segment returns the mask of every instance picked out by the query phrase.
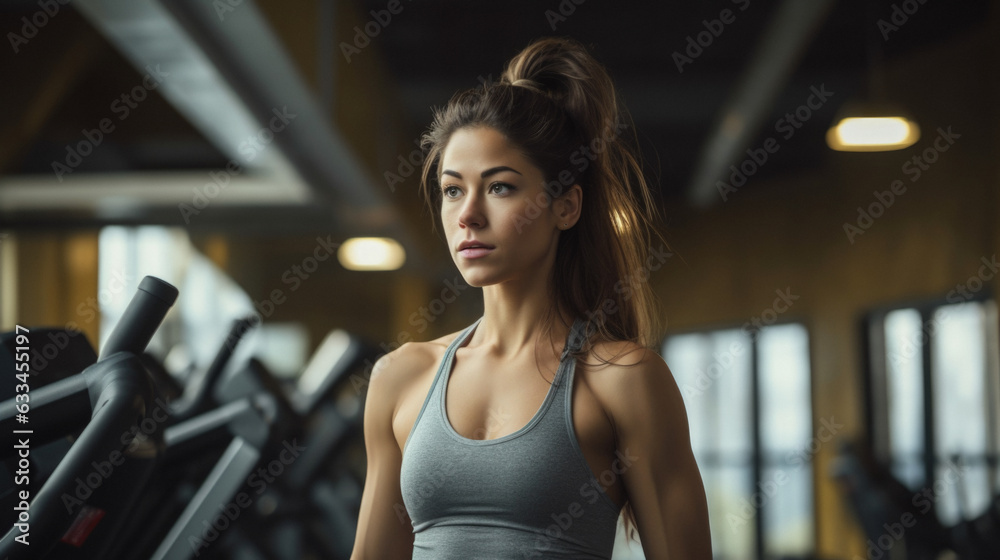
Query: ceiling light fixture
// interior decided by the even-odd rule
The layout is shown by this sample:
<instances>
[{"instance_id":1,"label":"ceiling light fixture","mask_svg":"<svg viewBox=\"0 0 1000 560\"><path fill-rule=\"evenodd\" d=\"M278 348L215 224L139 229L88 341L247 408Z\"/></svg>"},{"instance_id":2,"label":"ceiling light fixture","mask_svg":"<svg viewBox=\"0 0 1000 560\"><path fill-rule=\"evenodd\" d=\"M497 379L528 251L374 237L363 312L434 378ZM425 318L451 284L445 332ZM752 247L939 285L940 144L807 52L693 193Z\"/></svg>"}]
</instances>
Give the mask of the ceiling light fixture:
<instances>
[{"instance_id":1,"label":"ceiling light fixture","mask_svg":"<svg viewBox=\"0 0 1000 560\"><path fill-rule=\"evenodd\" d=\"M405 261L405 252L403 248L398 242L390 238L360 237L346 240L338 250L338 259L346 269L360 271L382 271L399 269Z\"/></svg>"},{"instance_id":2,"label":"ceiling light fixture","mask_svg":"<svg viewBox=\"0 0 1000 560\"><path fill-rule=\"evenodd\" d=\"M829 147L835 150L861 152L886 151L903 149L916 143L920 137L920 127L904 110L884 104L856 104L847 106L839 113L836 124L828 130L826 140Z\"/></svg>"},{"instance_id":3,"label":"ceiling light fixture","mask_svg":"<svg viewBox=\"0 0 1000 560\"><path fill-rule=\"evenodd\" d=\"M887 102L883 51L877 34L873 29L867 29L867 39L865 47L868 76L868 91L867 100L845 104L838 112L834 125L827 131L826 142L831 149L839 151L870 152L901 150L914 144L920 139L920 129L914 118L896 104ZM869 16L873 14L873 4L868 5Z\"/></svg>"}]
</instances>

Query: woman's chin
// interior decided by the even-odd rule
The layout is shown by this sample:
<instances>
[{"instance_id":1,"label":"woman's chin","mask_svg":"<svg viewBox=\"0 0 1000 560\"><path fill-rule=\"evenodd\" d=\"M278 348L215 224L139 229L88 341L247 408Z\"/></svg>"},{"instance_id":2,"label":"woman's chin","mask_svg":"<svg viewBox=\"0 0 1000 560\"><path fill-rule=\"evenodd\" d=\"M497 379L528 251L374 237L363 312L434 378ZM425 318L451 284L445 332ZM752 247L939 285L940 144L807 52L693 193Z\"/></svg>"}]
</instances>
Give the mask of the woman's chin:
<instances>
[{"instance_id":1,"label":"woman's chin","mask_svg":"<svg viewBox=\"0 0 1000 560\"><path fill-rule=\"evenodd\" d=\"M471 287L478 288L482 288L493 283L477 276L473 275L474 276L463 276L467 285Z\"/></svg>"},{"instance_id":2,"label":"woman's chin","mask_svg":"<svg viewBox=\"0 0 1000 560\"><path fill-rule=\"evenodd\" d=\"M498 282L498 279L494 278L494 275L489 274L485 274L481 271L469 270L460 270L460 271L465 282L471 287L480 288L494 284Z\"/></svg>"}]
</instances>

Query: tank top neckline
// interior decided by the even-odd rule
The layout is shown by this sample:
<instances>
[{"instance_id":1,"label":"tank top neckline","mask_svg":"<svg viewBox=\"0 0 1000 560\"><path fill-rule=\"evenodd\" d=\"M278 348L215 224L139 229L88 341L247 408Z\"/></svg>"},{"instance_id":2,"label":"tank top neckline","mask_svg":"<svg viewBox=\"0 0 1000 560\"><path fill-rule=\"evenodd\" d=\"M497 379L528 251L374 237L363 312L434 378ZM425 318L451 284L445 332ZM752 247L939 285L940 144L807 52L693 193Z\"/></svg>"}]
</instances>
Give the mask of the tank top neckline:
<instances>
[{"instance_id":1,"label":"tank top neckline","mask_svg":"<svg viewBox=\"0 0 1000 560\"><path fill-rule=\"evenodd\" d=\"M571 373L567 370L575 365L575 359L567 359L567 355L580 343L580 336L573 336L583 324L580 320L576 320L570 330L560 358L560 362L552 382L539 408L526 424L514 432L498 438L480 440L468 438L458 433L452 425L447 413L446 403L448 384L453 369L454 359L458 349L465 345L483 319L481 317L459 334L449 347L443 359L439 373L441 380L440 394L438 400L440 416L446 432L455 440L466 445L475 446L494 445L506 442L521 436L528 432L541 421L555 397L558 388L565 377Z\"/></svg>"}]
</instances>

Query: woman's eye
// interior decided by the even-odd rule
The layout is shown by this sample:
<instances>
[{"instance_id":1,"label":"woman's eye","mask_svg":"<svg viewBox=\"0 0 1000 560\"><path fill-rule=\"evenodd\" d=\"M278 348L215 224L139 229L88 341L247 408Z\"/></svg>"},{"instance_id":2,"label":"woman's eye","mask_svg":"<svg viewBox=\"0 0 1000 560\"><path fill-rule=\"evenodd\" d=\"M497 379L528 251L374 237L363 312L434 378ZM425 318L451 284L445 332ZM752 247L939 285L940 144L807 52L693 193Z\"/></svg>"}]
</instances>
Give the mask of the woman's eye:
<instances>
[{"instance_id":1,"label":"woman's eye","mask_svg":"<svg viewBox=\"0 0 1000 560\"><path fill-rule=\"evenodd\" d=\"M442 189L442 192L446 198L453 198L458 195L458 187L454 186L447 186Z\"/></svg>"},{"instance_id":2,"label":"woman's eye","mask_svg":"<svg viewBox=\"0 0 1000 560\"><path fill-rule=\"evenodd\" d=\"M511 185L504 183L497 182L490 185L490 192L503 195L507 194L515 188Z\"/></svg>"}]
</instances>

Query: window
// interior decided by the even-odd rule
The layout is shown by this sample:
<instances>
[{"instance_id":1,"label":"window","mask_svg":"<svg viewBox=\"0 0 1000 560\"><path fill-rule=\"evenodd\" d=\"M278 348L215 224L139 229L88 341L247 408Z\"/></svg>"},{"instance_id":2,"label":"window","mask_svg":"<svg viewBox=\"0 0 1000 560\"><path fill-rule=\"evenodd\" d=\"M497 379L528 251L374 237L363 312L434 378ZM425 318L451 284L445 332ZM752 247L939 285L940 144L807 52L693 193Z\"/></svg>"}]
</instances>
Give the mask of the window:
<instances>
[{"instance_id":1,"label":"window","mask_svg":"<svg viewBox=\"0 0 1000 560\"><path fill-rule=\"evenodd\" d=\"M996 302L989 298L972 296L965 301L955 300L873 311L865 318L865 334L868 347L865 406L867 423L876 456L887 464L898 479L914 491L933 486L934 505L942 524L951 525L982 513L1000 485L1000 474L991 465L998 451L998 410L1000 406L1000 389L998 381L998 319ZM956 484L934 484L943 480L957 480ZM958 476L945 476L954 471Z\"/></svg>"},{"instance_id":2,"label":"window","mask_svg":"<svg viewBox=\"0 0 1000 560\"><path fill-rule=\"evenodd\" d=\"M178 298L148 346L148 350L162 358L172 350L180 350L181 362L189 362L204 370L211 363L230 330L233 320L255 314L252 298L227 275L193 247L184 229L155 226L130 227L110 226L102 229L99 235L99 290L97 301L101 316L99 349L103 345L134 295L143 277L151 275L178 287ZM308 333L301 323L264 323L249 332L246 339L237 349L236 364L244 357L254 354L277 375L284 377L295 376L304 366L308 350Z\"/></svg>"},{"instance_id":3,"label":"window","mask_svg":"<svg viewBox=\"0 0 1000 560\"><path fill-rule=\"evenodd\" d=\"M663 355L682 392L689 419L692 445L706 488L715 557L726 560L809 557L814 549L813 481L812 458L820 446L832 438L838 426L834 419L825 420L814 438L812 418L809 343L806 328L797 322L765 326L757 330L735 328L673 335L664 342Z\"/></svg>"}]
</instances>

